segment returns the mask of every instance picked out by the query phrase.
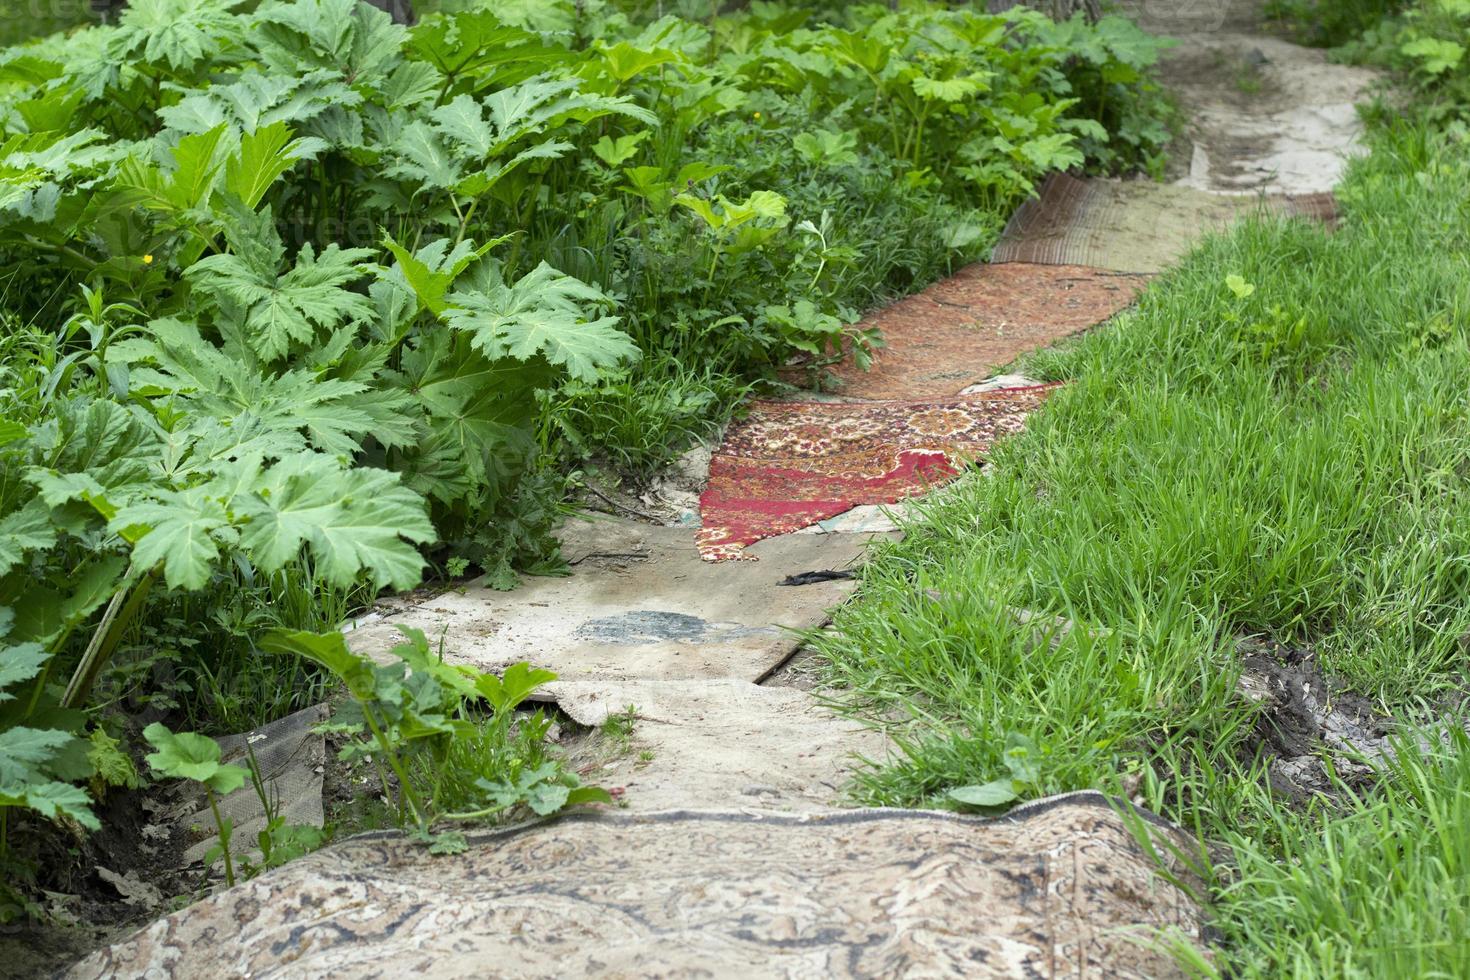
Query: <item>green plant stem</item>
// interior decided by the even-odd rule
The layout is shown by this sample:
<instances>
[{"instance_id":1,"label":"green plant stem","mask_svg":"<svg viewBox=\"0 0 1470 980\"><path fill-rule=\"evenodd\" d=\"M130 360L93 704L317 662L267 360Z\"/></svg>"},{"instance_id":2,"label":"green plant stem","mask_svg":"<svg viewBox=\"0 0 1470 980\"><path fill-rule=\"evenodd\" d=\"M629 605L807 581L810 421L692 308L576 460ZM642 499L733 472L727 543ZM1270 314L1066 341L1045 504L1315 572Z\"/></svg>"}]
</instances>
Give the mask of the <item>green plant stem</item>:
<instances>
[{"instance_id":1,"label":"green plant stem","mask_svg":"<svg viewBox=\"0 0 1470 980\"><path fill-rule=\"evenodd\" d=\"M144 575L133 587L125 602L118 602L124 593L120 590L110 603L68 685L61 701L64 708L76 708L84 704L96 680L116 649L124 632L138 616L158 575L158 569L154 568Z\"/></svg>"},{"instance_id":2,"label":"green plant stem","mask_svg":"<svg viewBox=\"0 0 1470 980\"><path fill-rule=\"evenodd\" d=\"M440 814L444 820L462 821L481 820L505 811L510 806L505 804L474 811Z\"/></svg>"},{"instance_id":3,"label":"green plant stem","mask_svg":"<svg viewBox=\"0 0 1470 980\"><path fill-rule=\"evenodd\" d=\"M235 880L232 857L230 850L231 830L227 830L224 820L218 808L216 796L212 788L205 786L208 801L217 827L223 857L226 881L227 886L234 886Z\"/></svg>"},{"instance_id":4,"label":"green plant stem","mask_svg":"<svg viewBox=\"0 0 1470 980\"><path fill-rule=\"evenodd\" d=\"M407 773L380 727L374 719L369 706L364 704L364 717L380 749L399 782L400 812L401 817L402 804L406 804L415 823L423 825L425 821L422 806L410 783Z\"/></svg>"}]
</instances>

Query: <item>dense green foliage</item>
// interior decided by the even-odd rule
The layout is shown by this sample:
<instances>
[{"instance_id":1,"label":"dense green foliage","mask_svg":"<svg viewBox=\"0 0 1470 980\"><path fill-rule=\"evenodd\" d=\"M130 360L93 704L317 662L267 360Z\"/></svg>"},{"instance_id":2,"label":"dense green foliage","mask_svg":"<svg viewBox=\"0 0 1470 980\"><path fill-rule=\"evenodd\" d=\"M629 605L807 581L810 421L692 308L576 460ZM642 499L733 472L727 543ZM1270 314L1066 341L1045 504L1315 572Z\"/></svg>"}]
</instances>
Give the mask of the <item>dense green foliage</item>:
<instances>
[{"instance_id":1,"label":"dense green foliage","mask_svg":"<svg viewBox=\"0 0 1470 980\"><path fill-rule=\"evenodd\" d=\"M1425 102L1431 116L1470 119L1470 3L1465 0L1426 0L1409 9L1399 22L1381 28L1378 35L1389 40L1388 62L1403 71L1416 90L1421 102Z\"/></svg>"},{"instance_id":2,"label":"dense green foliage","mask_svg":"<svg viewBox=\"0 0 1470 980\"><path fill-rule=\"evenodd\" d=\"M88 0L16 0L6 8L4 18L0 20L0 47L10 46L90 23L95 19Z\"/></svg>"},{"instance_id":3,"label":"dense green foliage","mask_svg":"<svg viewBox=\"0 0 1470 980\"><path fill-rule=\"evenodd\" d=\"M1356 3L1314 3L1303 0L1278 0L1268 8L1291 24L1295 32L1323 45L1335 47L1337 56L1394 70L1398 82L1413 94L1414 112L1435 120L1454 119L1465 121L1470 114L1470 13L1470 3L1465 0L1362 0Z\"/></svg>"},{"instance_id":4,"label":"dense green foliage","mask_svg":"<svg viewBox=\"0 0 1470 980\"><path fill-rule=\"evenodd\" d=\"M1207 974L1267 976L1457 976L1467 961L1464 839L1454 828L1470 793L1461 740L1403 755L1381 791L1291 807L1267 785L1255 705L1237 693L1239 635L1265 635L1313 652L1323 667L1408 723L1438 724L1463 691L1470 533L1470 421L1465 400L1470 344L1465 187L1470 180L1470 145L1419 124L1399 124L1378 134L1372 156L1354 164L1340 195L1347 214L1335 234L1307 224L1260 219L1210 242L1146 293L1136 309L1070 347L1031 358L1031 373L1072 380L1020 436L997 451L988 471L933 499L902 541L865 572L864 593L818 641L837 676L861 694L875 717L913 716L902 763L868 774L862 788L872 803L957 805L1090 787L1127 790L1234 856L1209 868L1225 948ZM1070 619L1076 628L1042 633L1015 610Z\"/></svg>"},{"instance_id":5,"label":"dense green foliage","mask_svg":"<svg viewBox=\"0 0 1470 980\"><path fill-rule=\"evenodd\" d=\"M1159 46L1123 19L1057 24L1029 10L998 16L922 3L822 11L756 3L734 16L650 19L603 2L462 3L409 29L357 0L133 0L119 21L0 51L0 344L0 753L0 822L21 811L95 826L90 800L124 767L130 714L145 708L205 733L260 723L320 696L335 670L314 657L263 658L258 638L268 629L332 631L354 601L378 589L416 586L426 569L479 567L493 585L513 585L516 569L555 570L554 526L565 472L591 457L643 473L723 417L746 387L796 357L812 363L877 341L849 328L862 307L930 280L954 261L982 255L1013 207L1049 169L1154 167L1166 135L1148 72ZM506 798L567 786L553 766ZM451 804L475 809L472 779ZM487 786L520 775L485 771Z\"/></svg>"},{"instance_id":6,"label":"dense green foliage","mask_svg":"<svg viewBox=\"0 0 1470 980\"><path fill-rule=\"evenodd\" d=\"M1358 40L1365 32L1375 29L1384 19L1407 6L1406 0L1268 0L1264 7L1266 14L1285 22L1297 39L1303 43L1326 47L1335 47Z\"/></svg>"}]
</instances>

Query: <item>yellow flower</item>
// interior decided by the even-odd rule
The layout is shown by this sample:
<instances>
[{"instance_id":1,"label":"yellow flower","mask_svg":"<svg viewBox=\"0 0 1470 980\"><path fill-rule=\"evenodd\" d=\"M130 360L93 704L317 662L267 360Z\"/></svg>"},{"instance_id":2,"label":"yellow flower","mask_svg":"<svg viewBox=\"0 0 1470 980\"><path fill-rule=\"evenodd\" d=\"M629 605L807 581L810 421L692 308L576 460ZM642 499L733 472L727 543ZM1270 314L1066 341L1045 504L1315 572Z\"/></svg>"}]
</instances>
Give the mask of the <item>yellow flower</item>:
<instances>
[{"instance_id":1,"label":"yellow flower","mask_svg":"<svg viewBox=\"0 0 1470 980\"><path fill-rule=\"evenodd\" d=\"M757 120L761 119L762 115L759 111L753 112L753 119Z\"/></svg>"},{"instance_id":2,"label":"yellow flower","mask_svg":"<svg viewBox=\"0 0 1470 980\"><path fill-rule=\"evenodd\" d=\"M154 258L152 254L147 254L143 256L143 263L146 265L150 265L154 262Z\"/></svg>"}]
</instances>

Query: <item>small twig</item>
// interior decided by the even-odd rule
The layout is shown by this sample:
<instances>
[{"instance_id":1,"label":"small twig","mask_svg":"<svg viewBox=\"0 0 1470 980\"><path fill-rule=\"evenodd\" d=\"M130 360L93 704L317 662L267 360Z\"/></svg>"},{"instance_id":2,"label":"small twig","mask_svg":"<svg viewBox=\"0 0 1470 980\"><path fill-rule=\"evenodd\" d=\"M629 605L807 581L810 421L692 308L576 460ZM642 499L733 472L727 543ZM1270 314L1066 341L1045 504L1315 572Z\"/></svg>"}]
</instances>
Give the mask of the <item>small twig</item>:
<instances>
[{"instance_id":1,"label":"small twig","mask_svg":"<svg viewBox=\"0 0 1470 980\"><path fill-rule=\"evenodd\" d=\"M657 517L616 501L598 489L589 482L584 482L583 487L607 504L612 507L656 524L662 523Z\"/></svg>"}]
</instances>

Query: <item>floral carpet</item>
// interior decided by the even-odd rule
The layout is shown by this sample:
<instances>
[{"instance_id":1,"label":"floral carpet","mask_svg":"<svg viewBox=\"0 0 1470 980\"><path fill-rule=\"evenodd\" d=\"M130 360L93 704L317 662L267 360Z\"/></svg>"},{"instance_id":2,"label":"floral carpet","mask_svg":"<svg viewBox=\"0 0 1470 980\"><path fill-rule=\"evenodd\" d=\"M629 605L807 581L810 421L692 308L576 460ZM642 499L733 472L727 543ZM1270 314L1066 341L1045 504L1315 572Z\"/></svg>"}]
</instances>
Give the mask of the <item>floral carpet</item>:
<instances>
[{"instance_id":1,"label":"floral carpet","mask_svg":"<svg viewBox=\"0 0 1470 980\"><path fill-rule=\"evenodd\" d=\"M1104 321L1131 304L1150 277L1077 266L1009 263L969 266L927 288L868 315L861 326L879 328L885 345L874 353L872 368L863 371L850 359L832 369L841 396L869 400L949 397L1027 352L1042 348Z\"/></svg>"},{"instance_id":2,"label":"floral carpet","mask_svg":"<svg viewBox=\"0 0 1470 980\"><path fill-rule=\"evenodd\" d=\"M860 505L893 503L926 490L958 473L968 462L982 458L997 440L1023 429L1025 417L1040 406L1057 385L1037 385L948 398L850 403L756 402L747 418L733 425L711 461L709 484L700 499L704 525L696 537L703 558L714 561L748 558L745 547L764 538L799 530Z\"/></svg>"}]
</instances>

